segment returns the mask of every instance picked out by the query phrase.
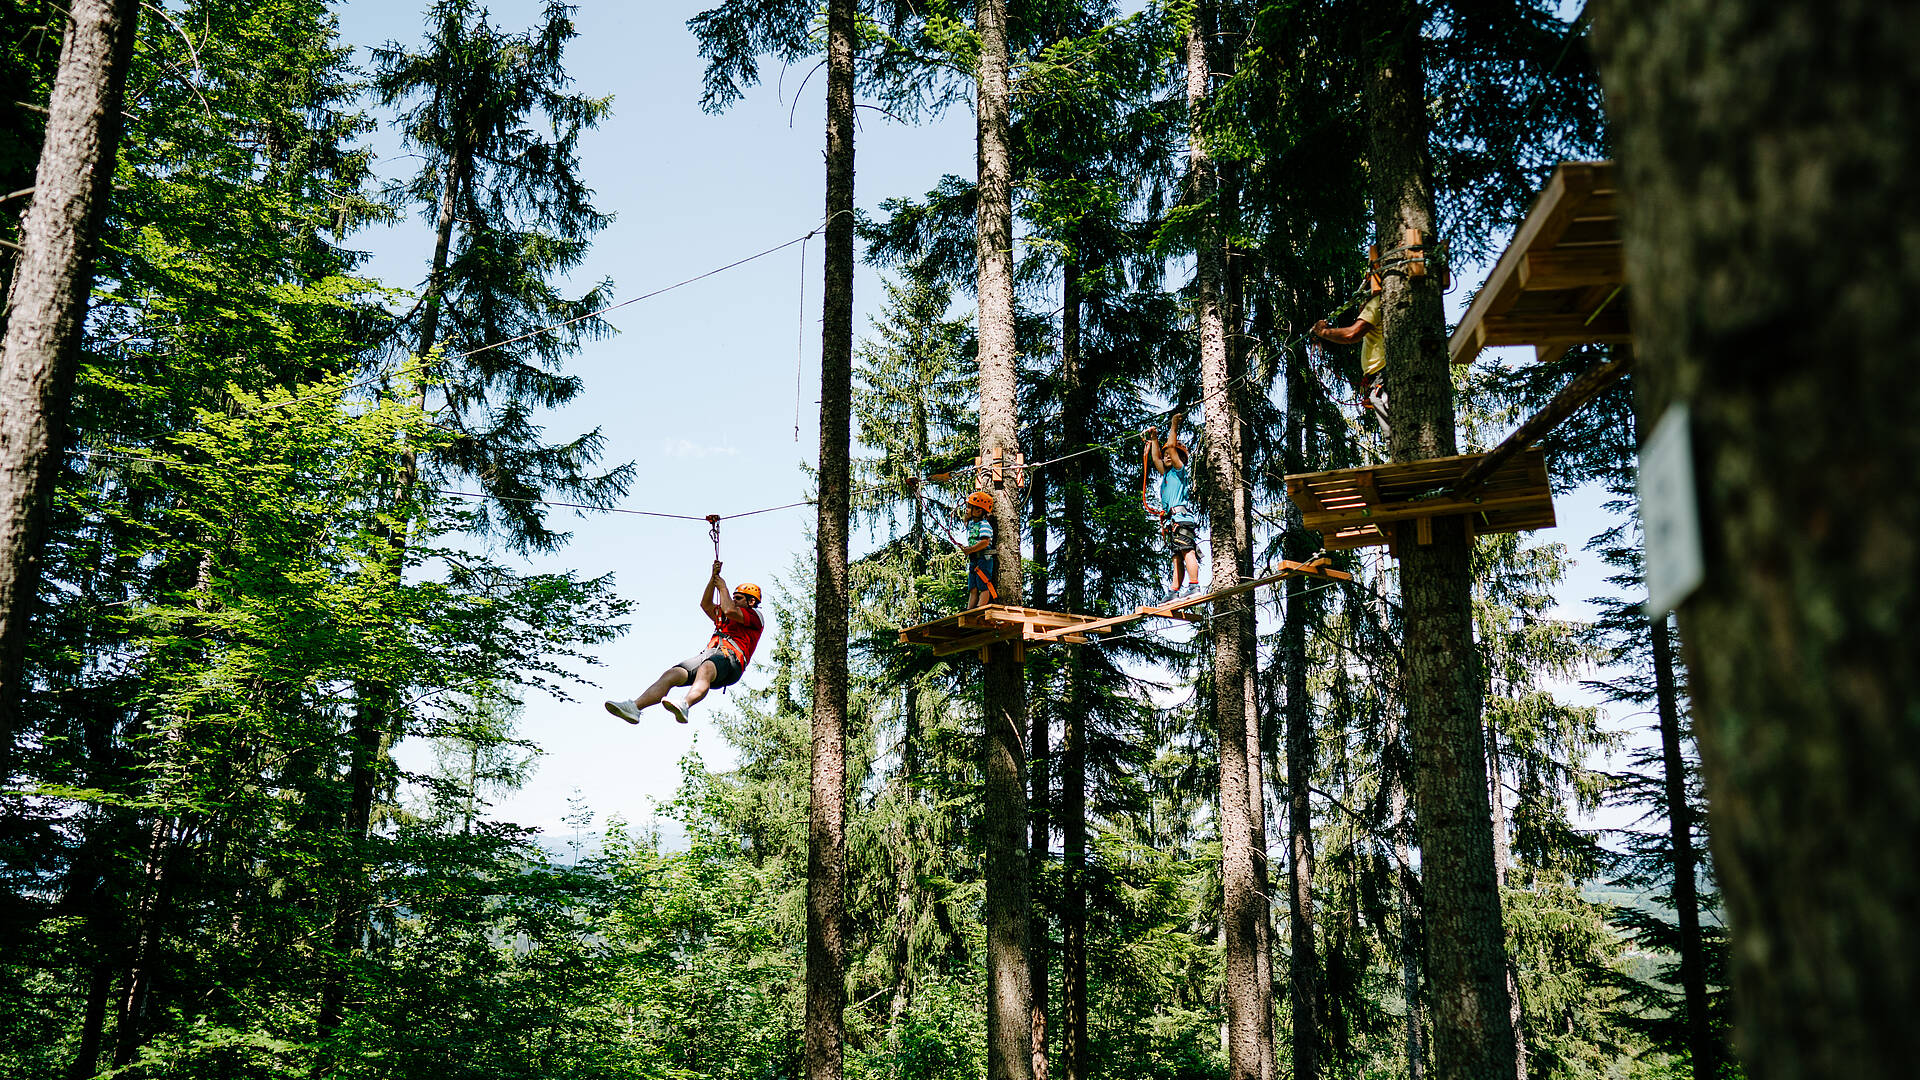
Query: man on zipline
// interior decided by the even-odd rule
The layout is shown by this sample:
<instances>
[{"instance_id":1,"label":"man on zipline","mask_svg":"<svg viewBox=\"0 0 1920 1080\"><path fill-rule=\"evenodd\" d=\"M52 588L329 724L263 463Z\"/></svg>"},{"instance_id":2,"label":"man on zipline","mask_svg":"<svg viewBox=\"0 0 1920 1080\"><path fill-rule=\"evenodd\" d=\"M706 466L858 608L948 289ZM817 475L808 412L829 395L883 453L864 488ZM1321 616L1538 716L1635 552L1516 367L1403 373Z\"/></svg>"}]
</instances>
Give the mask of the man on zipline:
<instances>
[{"instance_id":1,"label":"man on zipline","mask_svg":"<svg viewBox=\"0 0 1920 1080\"><path fill-rule=\"evenodd\" d=\"M1151 510L1161 517L1161 534L1166 537L1173 564L1173 587L1167 598L1170 603L1187 591L1199 593L1196 528L1197 524L1191 505L1190 452L1178 437L1182 414L1175 411L1170 417L1167 440L1160 444L1157 429L1148 429L1143 435L1143 495L1157 472L1159 479L1159 508Z\"/></svg>"},{"instance_id":2,"label":"man on zipline","mask_svg":"<svg viewBox=\"0 0 1920 1080\"><path fill-rule=\"evenodd\" d=\"M1362 406L1375 414L1384 435L1389 438L1388 397L1383 375L1386 360L1382 322L1382 302L1380 294L1374 293L1362 307L1354 323L1342 328L1332 328L1324 318L1312 326L1311 333L1322 341L1338 344L1361 343L1361 379L1354 385L1360 395Z\"/></svg>"},{"instance_id":3,"label":"man on zipline","mask_svg":"<svg viewBox=\"0 0 1920 1080\"><path fill-rule=\"evenodd\" d=\"M742 677L765 627L757 610L762 598L758 585L747 583L729 591L721 575L722 563L716 560L700 601L701 610L714 622L715 630L704 650L668 669L641 695L631 701L605 701L606 710L632 724L639 724L641 710L661 702L679 723L687 723L687 712L713 688L730 686ZM677 705L666 698L671 688L690 685L683 702Z\"/></svg>"}]
</instances>

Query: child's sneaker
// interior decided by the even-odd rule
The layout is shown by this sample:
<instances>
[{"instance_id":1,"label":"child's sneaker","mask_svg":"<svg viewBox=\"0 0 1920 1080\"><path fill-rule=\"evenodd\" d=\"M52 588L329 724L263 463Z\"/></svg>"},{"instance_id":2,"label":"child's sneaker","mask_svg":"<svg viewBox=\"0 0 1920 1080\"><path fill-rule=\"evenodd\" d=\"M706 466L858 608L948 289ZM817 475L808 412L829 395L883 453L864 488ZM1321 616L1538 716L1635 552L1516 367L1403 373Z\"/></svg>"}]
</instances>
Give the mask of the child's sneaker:
<instances>
[{"instance_id":1,"label":"child's sneaker","mask_svg":"<svg viewBox=\"0 0 1920 1080\"><path fill-rule=\"evenodd\" d=\"M605 701L604 706L607 711L631 724L637 725L640 721L640 711L632 701Z\"/></svg>"},{"instance_id":2,"label":"child's sneaker","mask_svg":"<svg viewBox=\"0 0 1920 1080\"><path fill-rule=\"evenodd\" d=\"M677 704L669 699L664 699L661 703L675 718L678 723L685 724L689 722L686 713L692 706Z\"/></svg>"}]
</instances>

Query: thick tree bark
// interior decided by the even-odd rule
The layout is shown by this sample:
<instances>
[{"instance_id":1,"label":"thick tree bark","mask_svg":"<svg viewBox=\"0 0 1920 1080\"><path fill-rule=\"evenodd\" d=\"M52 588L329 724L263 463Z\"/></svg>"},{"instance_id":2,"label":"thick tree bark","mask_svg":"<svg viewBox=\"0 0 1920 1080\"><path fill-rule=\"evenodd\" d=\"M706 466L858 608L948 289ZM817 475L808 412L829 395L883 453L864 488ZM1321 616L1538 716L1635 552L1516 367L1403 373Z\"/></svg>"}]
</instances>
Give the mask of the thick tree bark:
<instances>
[{"instance_id":1,"label":"thick tree bark","mask_svg":"<svg viewBox=\"0 0 1920 1080\"><path fill-rule=\"evenodd\" d=\"M1026 686L1017 643L993 646L984 667L985 736L983 746L986 900L988 1080L1031 1080L1032 1059L1027 864L1023 832L1026 822L1025 746ZM977 226L980 440L983 452L1012 451L1018 446L1017 361L1014 324L1010 94L1006 0L981 0L976 9L976 27L981 43L978 77L978 193ZM1021 535L1017 488L1010 480L993 494L999 603L1021 604Z\"/></svg>"},{"instance_id":2,"label":"thick tree bark","mask_svg":"<svg viewBox=\"0 0 1920 1080\"><path fill-rule=\"evenodd\" d=\"M1920 164L1920 67L1913 59L1920 9L1910 4L1790 1L1620 0L1596 11L1594 30L1617 141L1642 412L1660 418L1673 402L1689 405L1706 580L1678 610L1694 724L1712 814L1713 868L1727 906L1738 1052L1755 1079L1909 1075L1919 1054L1920 868L1912 857L1920 813L1920 673L1912 637L1920 616L1919 383L1913 377L1913 322L1902 301L1920 285L1920 222L1908 210Z\"/></svg>"},{"instance_id":3,"label":"thick tree bark","mask_svg":"<svg viewBox=\"0 0 1920 1080\"><path fill-rule=\"evenodd\" d=\"M1077 648L1066 653L1066 689L1063 710L1060 819L1063 837L1063 865L1060 919L1062 923L1062 1031L1060 1040L1064 1080L1089 1080L1088 1039L1088 977L1084 883L1087 848L1086 789L1086 706L1082 653ZM1062 328L1063 444L1075 447L1087 445L1090 398L1081 350L1082 289L1080 264L1070 261L1064 268ZM1069 529L1062 541L1063 603L1068 611L1086 612L1085 582L1086 568L1085 529ZM1063 498L1066 521L1086 522L1085 457L1067 460Z\"/></svg>"},{"instance_id":4,"label":"thick tree bark","mask_svg":"<svg viewBox=\"0 0 1920 1080\"><path fill-rule=\"evenodd\" d=\"M1414 765L1414 796L1424 878L1426 957L1432 1007L1434 1068L1442 1078L1489 1078L1515 1075L1516 1047L1507 988L1504 936L1494 862L1485 745L1471 613L1470 543L1462 521L1435 521L1430 543L1419 543L1411 523L1400 529L1396 544L1402 567L1409 728ZM1434 211L1418 6L1403 0L1375 0L1368 35L1366 103L1371 140L1371 182L1382 250L1398 248L1407 229L1433 235ZM1383 297L1388 383L1392 397L1392 455L1397 462L1456 454L1455 418L1444 314L1437 275L1418 278L1388 272Z\"/></svg>"},{"instance_id":5,"label":"thick tree bark","mask_svg":"<svg viewBox=\"0 0 1920 1080\"><path fill-rule=\"evenodd\" d=\"M807 1080L839 1080L844 1068L846 878L846 735L848 700L849 535L854 251L854 66L855 0L832 0L828 8L826 154L826 209L813 661L811 777L807 904L807 949L804 1060Z\"/></svg>"},{"instance_id":6,"label":"thick tree bark","mask_svg":"<svg viewBox=\"0 0 1920 1080\"><path fill-rule=\"evenodd\" d=\"M1657 713L1661 739L1664 776L1673 859L1671 898L1676 911L1680 942L1680 978L1686 1011L1687 1039L1694 1080L1718 1080L1721 1046L1712 1031L1708 1009L1693 837L1693 814L1688 795L1688 765L1683 754L1673 653L1667 616L1649 620Z\"/></svg>"},{"instance_id":7,"label":"thick tree bark","mask_svg":"<svg viewBox=\"0 0 1920 1080\"><path fill-rule=\"evenodd\" d=\"M0 353L0 782L11 775L26 637L40 572L41 550L63 446L94 267L93 257L114 174L125 81L137 28L138 0L73 0L49 101L45 139L35 175L33 200L22 221L21 248L7 298L7 318Z\"/></svg>"},{"instance_id":8,"label":"thick tree bark","mask_svg":"<svg viewBox=\"0 0 1920 1080\"><path fill-rule=\"evenodd\" d=\"M1264 918L1264 900L1256 886L1251 776L1246 749L1250 724L1243 683L1249 649L1245 620L1236 614L1213 622L1213 693L1220 767L1220 829L1222 844L1224 967L1229 1080L1261 1080L1271 1038L1259 976L1260 920ZM1211 536L1211 586L1224 589L1238 583L1246 543L1240 527L1247 490L1237 468L1241 459L1241 427L1234 395L1222 293L1225 277L1223 235L1215 222L1203 232L1196 258L1202 392L1206 399L1207 467L1211 483L1207 509ZM1201 123L1209 98L1209 46L1215 14L1211 0L1202 0L1189 28L1187 40L1187 92L1191 126L1188 201L1212 200L1217 194L1216 172Z\"/></svg>"}]
</instances>

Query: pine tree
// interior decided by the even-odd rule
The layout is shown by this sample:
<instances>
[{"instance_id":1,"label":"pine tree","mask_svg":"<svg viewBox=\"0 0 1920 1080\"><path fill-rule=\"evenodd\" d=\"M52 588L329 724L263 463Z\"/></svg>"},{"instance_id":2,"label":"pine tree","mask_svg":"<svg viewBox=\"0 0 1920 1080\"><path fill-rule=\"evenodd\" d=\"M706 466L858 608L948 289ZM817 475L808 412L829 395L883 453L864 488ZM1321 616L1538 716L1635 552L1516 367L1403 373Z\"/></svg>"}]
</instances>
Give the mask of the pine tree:
<instances>
[{"instance_id":1,"label":"pine tree","mask_svg":"<svg viewBox=\"0 0 1920 1080\"><path fill-rule=\"evenodd\" d=\"M10 777L17 733L15 715L22 688L19 675L40 575L40 556L58 464L56 456L66 442L69 398L78 364L98 233L107 207L121 129L121 105L138 24L138 6L131 0L89 0L71 7L47 110L46 132L35 175L32 201L21 224L21 256L8 280L4 342L0 342L0 489L0 777Z\"/></svg>"}]
</instances>

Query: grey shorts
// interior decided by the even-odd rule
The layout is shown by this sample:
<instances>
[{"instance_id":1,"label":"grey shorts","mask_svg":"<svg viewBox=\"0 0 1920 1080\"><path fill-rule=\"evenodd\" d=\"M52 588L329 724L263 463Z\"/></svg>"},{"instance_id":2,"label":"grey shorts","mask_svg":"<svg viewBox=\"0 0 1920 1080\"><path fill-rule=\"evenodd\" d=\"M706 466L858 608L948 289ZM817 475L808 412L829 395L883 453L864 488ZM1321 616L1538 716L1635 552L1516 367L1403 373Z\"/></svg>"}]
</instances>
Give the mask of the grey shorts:
<instances>
[{"instance_id":1,"label":"grey shorts","mask_svg":"<svg viewBox=\"0 0 1920 1080\"><path fill-rule=\"evenodd\" d=\"M1166 528L1166 535L1169 548L1172 554L1176 556L1197 551L1196 526L1189 522L1172 522Z\"/></svg>"},{"instance_id":2,"label":"grey shorts","mask_svg":"<svg viewBox=\"0 0 1920 1080\"><path fill-rule=\"evenodd\" d=\"M738 681L743 676L743 669L730 653L720 648L708 648L675 665L688 673L689 682L697 680L699 667L705 662L711 661L715 669L715 677L710 685L714 688L728 687Z\"/></svg>"}]
</instances>

